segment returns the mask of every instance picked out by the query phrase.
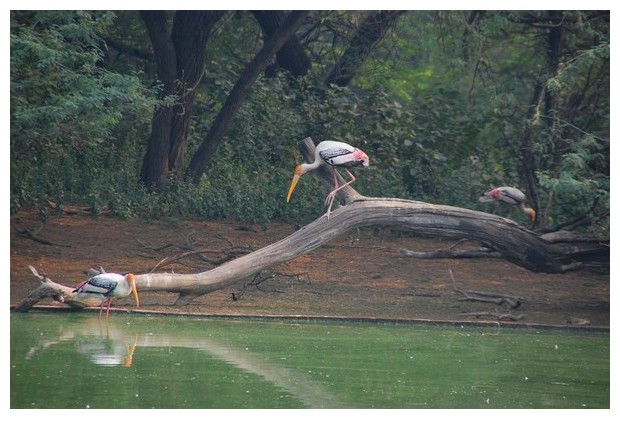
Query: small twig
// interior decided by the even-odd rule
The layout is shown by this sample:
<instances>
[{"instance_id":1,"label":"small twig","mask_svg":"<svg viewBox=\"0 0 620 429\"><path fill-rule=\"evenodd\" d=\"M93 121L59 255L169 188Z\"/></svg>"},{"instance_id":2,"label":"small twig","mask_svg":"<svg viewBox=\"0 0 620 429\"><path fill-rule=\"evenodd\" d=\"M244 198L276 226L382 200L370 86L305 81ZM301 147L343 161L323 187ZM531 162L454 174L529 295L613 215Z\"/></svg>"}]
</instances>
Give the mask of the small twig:
<instances>
[{"instance_id":1,"label":"small twig","mask_svg":"<svg viewBox=\"0 0 620 429\"><path fill-rule=\"evenodd\" d=\"M507 304L512 308L518 308L521 304L521 302L508 299L501 297L487 297L473 296L469 295L458 299L460 301L471 301L480 302L493 303L497 305Z\"/></svg>"},{"instance_id":2,"label":"small twig","mask_svg":"<svg viewBox=\"0 0 620 429\"><path fill-rule=\"evenodd\" d=\"M480 248L476 250L457 251L453 249L458 245L471 240L465 239L461 239L449 246L445 249L434 251L425 252L408 250L409 249L402 249L401 254L406 257L411 257L421 259L445 259L450 258L454 259L487 258L501 258L502 256L499 252L486 248Z\"/></svg>"},{"instance_id":3,"label":"small twig","mask_svg":"<svg viewBox=\"0 0 620 429\"><path fill-rule=\"evenodd\" d=\"M38 233L43 229L44 225L45 224L41 224L41 226L37 230L33 231L28 228L21 230L17 227L16 229L19 234L26 238L28 238L45 245L55 246L72 247L67 244L58 244L42 238L38 237Z\"/></svg>"},{"instance_id":4,"label":"small twig","mask_svg":"<svg viewBox=\"0 0 620 429\"><path fill-rule=\"evenodd\" d=\"M203 250L196 250L194 251L190 251L179 254L172 256L167 257L159 261L154 267L149 270L150 273L161 267L174 263L186 257L197 254L206 252Z\"/></svg>"},{"instance_id":5,"label":"small twig","mask_svg":"<svg viewBox=\"0 0 620 429\"><path fill-rule=\"evenodd\" d=\"M233 292L231 294L233 301L236 301L240 299L245 294L248 285L253 283L256 278L260 276L261 272L259 272L254 275L253 279L249 282L245 282L241 291L237 293Z\"/></svg>"},{"instance_id":6,"label":"small twig","mask_svg":"<svg viewBox=\"0 0 620 429\"><path fill-rule=\"evenodd\" d=\"M187 244L190 249L195 249L196 241L194 237L196 232L195 230L191 230L186 236L185 240Z\"/></svg>"},{"instance_id":7,"label":"small twig","mask_svg":"<svg viewBox=\"0 0 620 429\"><path fill-rule=\"evenodd\" d=\"M464 296L457 299L460 301L471 301L491 303L498 305L506 304L512 308L516 309L521 306L521 302L520 298L499 294L490 293L473 291L462 291L455 288L456 291L464 295Z\"/></svg>"},{"instance_id":8,"label":"small twig","mask_svg":"<svg viewBox=\"0 0 620 429\"><path fill-rule=\"evenodd\" d=\"M64 204L59 204L52 201L48 201L49 207L53 209L68 215L88 214L90 215L94 213L105 214L110 212L110 208L106 205L98 207L78 206L72 206Z\"/></svg>"},{"instance_id":9,"label":"small twig","mask_svg":"<svg viewBox=\"0 0 620 429\"><path fill-rule=\"evenodd\" d=\"M248 286L254 286L260 291L265 292L280 293L284 293L280 290L276 289L272 290L268 290L262 289L258 286L262 283L277 276L288 277L296 277L299 282L301 274L287 274L275 272L271 272L270 274L263 276L262 275L263 272L258 272L253 277L251 281L245 282L241 291L236 293L232 291L231 296L233 301L237 301L244 295L246 291Z\"/></svg>"},{"instance_id":10,"label":"small twig","mask_svg":"<svg viewBox=\"0 0 620 429\"><path fill-rule=\"evenodd\" d=\"M447 249L452 249L463 243L470 241L469 239L465 238L458 240L452 244L447 247Z\"/></svg>"},{"instance_id":11,"label":"small twig","mask_svg":"<svg viewBox=\"0 0 620 429\"><path fill-rule=\"evenodd\" d=\"M456 287L456 283L452 271L449 267L448 270L453 282L453 289L463 296L457 299L460 301L473 301L491 303L498 305L506 304L515 309L521 306L521 298L503 294L478 291L464 291Z\"/></svg>"},{"instance_id":12,"label":"small twig","mask_svg":"<svg viewBox=\"0 0 620 429\"><path fill-rule=\"evenodd\" d=\"M216 238L226 241L229 245L231 247L235 247L235 246L232 241L225 237L218 234L215 234Z\"/></svg>"},{"instance_id":13,"label":"small twig","mask_svg":"<svg viewBox=\"0 0 620 429\"><path fill-rule=\"evenodd\" d=\"M203 249L188 251L172 256L166 257L161 260L152 268L147 272L153 272L157 269L170 264L178 262L184 258L195 255L200 255L202 260L209 263L209 264L217 266L236 258L237 257L244 254L251 253L251 249L247 248L235 248L224 251L225 255L219 258L209 258L204 255L204 253L213 253L218 251L207 249Z\"/></svg>"},{"instance_id":14,"label":"small twig","mask_svg":"<svg viewBox=\"0 0 620 429\"><path fill-rule=\"evenodd\" d=\"M138 238L136 238L136 239L140 245L141 245L145 248L154 251L160 251L172 246L174 246L170 243L169 243L159 246L154 246L150 245Z\"/></svg>"},{"instance_id":15,"label":"small twig","mask_svg":"<svg viewBox=\"0 0 620 429\"><path fill-rule=\"evenodd\" d=\"M264 277L250 283L250 285L254 286L259 290L263 292L284 293L281 291L276 289L272 290L268 290L262 289L258 286L267 280L274 278L277 274L278 273L272 273L269 275Z\"/></svg>"},{"instance_id":16,"label":"small twig","mask_svg":"<svg viewBox=\"0 0 620 429\"><path fill-rule=\"evenodd\" d=\"M90 268L86 271L84 273L90 278L100 274L106 273L105 269L101 266L100 266L96 268Z\"/></svg>"},{"instance_id":17,"label":"small twig","mask_svg":"<svg viewBox=\"0 0 620 429\"><path fill-rule=\"evenodd\" d=\"M509 313L504 313L500 314L499 312L471 312L467 313L460 313L461 316L470 317L474 317L478 318L483 317L489 317L494 318L498 320L508 320L517 321L523 318L522 314L518 315L514 315Z\"/></svg>"},{"instance_id":18,"label":"small twig","mask_svg":"<svg viewBox=\"0 0 620 429\"><path fill-rule=\"evenodd\" d=\"M425 297L440 297L443 295L439 292L435 292L419 291L415 291L413 292L404 292L399 294L402 296L406 296Z\"/></svg>"}]
</instances>

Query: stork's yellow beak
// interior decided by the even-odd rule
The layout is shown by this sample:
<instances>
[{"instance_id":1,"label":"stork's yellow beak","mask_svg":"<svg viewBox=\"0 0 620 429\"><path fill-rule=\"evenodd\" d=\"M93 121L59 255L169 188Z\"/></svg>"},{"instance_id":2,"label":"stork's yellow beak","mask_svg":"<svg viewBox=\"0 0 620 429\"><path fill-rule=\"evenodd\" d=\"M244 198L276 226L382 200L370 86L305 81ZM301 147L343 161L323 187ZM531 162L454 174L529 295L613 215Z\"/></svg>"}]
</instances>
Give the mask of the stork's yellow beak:
<instances>
[{"instance_id":1,"label":"stork's yellow beak","mask_svg":"<svg viewBox=\"0 0 620 429\"><path fill-rule=\"evenodd\" d=\"M295 169L294 175L287 195L287 203L288 203L293 192L302 174L301 173L301 166L297 166Z\"/></svg>"},{"instance_id":2,"label":"stork's yellow beak","mask_svg":"<svg viewBox=\"0 0 620 429\"><path fill-rule=\"evenodd\" d=\"M536 211L533 209L532 208L530 215L531 221L534 222L536 218Z\"/></svg>"},{"instance_id":3,"label":"stork's yellow beak","mask_svg":"<svg viewBox=\"0 0 620 429\"><path fill-rule=\"evenodd\" d=\"M136 302L137 307L139 307L139 299L137 290L135 282L135 275L130 273L127 276L128 281L133 295Z\"/></svg>"},{"instance_id":4,"label":"stork's yellow beak","mask_svg":"<svg viewBox=\"0 0 620 429\"><path fill-rule=\"evenodd\" d=\"M131 367L133 361L133 357L137 344L137 334L134 338L133 344L128 348L128 352L126 357L125 357L123 365L128 368Z\"/></svg>"}]
</instances>

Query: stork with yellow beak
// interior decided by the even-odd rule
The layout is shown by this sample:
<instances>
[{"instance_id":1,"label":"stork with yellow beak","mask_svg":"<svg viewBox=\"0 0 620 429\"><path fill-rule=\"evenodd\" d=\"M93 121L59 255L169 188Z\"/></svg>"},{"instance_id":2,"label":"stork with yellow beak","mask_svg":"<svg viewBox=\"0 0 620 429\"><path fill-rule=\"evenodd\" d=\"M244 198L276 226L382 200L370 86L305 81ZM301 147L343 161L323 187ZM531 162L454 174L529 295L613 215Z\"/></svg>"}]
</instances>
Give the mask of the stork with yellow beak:
<instances>
[{"instance_id":1,"label":"stork with yellow beak","mask_svg":"<svg viewBox=\"0 0 620 429\"><path fill-rule=\"evenodd\" d=\"M112 299L117 298L123 298L133 294L137 305L139 308L139 299L135 283L135 275L131 273L124 275L113 273L103 273L92 277L78 286L74 290L78 295L87 294L91 296L99 295L102 301L100 308L99 317L101 317L103 306L107 303L106 319L108 319Z\"/></svg>"},{"instance_id":2,"label":"stork with yellow beak","mask_svg":"<svg viewBox=\"0 0 620 429\"><path fill-rule=\"evenodd\" d=\"M336 170L334 168L334 189L328 194L325 204L329 206L325 215L329 219L333 202L338 191L354 182L356 178L347 168L368 168L369 164L369 157L361 150L343 142L327 140L320 143L316 146L315 153L314 162L310 164L300 164L295 167L294 174L287 196L287 204L301 176L324 165L344 167L351 180L339 186L336 174Z\"/></svg>"},{"instance_id":3,"label":"stork with yellow beak","mask_svg":"<svg viewBox=\"0 0 620 429\"><path fill-rule=\"evenodd\" d=\"M483 195L479 197L479 202L486 202L499 201L514 207L516 206L523 214L529 217L532 223L536 220L536 213L534 209L525 206L525 196L523 192L516 188L507 186L502 186L486 191Z\"/></svg>"}]
</instances>

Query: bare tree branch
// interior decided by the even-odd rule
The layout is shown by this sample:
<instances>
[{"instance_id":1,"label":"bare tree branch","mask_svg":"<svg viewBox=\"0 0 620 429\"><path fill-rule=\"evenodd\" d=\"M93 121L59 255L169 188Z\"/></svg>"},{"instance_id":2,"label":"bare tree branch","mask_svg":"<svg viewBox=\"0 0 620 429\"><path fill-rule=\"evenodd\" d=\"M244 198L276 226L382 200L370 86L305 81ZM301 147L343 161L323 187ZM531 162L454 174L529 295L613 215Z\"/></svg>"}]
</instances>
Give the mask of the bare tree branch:
<instances>
[{"instance_id":1,"label":"bare tree branch","mask_svg":"<svg viewBox=\"0 0 620 429\"><path fill-rule=\"evenodd\" d=\"M584 237L571 233L555 233L543 236L525 228L510 220L491 214L461 208L393 198L365 198L348 186L338 192L337 199L348 204L333 211L329 220L323 216L284 239L221 265L211 270L195 274L154 273L136 275L136 284L140 292L161 291L175 292L181 294L176 304L187 303L199 296L225 288L237 282L244 281L263 271L308 253L352 229L376 225L389 225L415 232L442 237L476 240L496 250L508 261L535 272L554 273L563 273L571 270L589 268L608 270L610 254L609 239L592 237ZM328 167L315 172L332 187L333 174ZM299 144L305 150L313 146L311 139L306 139Z\"/></svg>"}]
</instances>

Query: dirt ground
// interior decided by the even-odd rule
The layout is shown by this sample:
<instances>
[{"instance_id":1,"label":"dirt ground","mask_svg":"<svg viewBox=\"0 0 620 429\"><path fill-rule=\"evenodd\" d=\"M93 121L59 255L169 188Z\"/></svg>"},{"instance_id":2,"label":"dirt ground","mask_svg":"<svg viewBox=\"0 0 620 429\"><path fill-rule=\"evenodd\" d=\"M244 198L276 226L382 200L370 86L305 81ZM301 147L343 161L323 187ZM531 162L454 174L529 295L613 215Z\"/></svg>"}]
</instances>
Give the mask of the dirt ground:
<instances>
[{"instance_id":1,"label":"dirt ground","mask_svg":"<svg viewBox=\"0 0 620 429\"><path fill-rule=\"evenodd\" d=\"M173 305L177 294L162 292L141 293L141 310L228 315L334 316L338 317L446 321L495 321L502 314L502 323L595 327L610 327L610 275L581 272L558 275L533 273L500 259L415 259L404 255L402 250L429 251L444 249L452 242L421 237L386 227L351 231L314 251L277 267L249 284L240 283L196 299L185 305ZM205 249L204 260L197 256L185 257L172 264L164 264L157 270L179 273L191 273L209 270L215 266L209 262L223 257L232 250L256 250L294 233L294 225L274 224L264 231L258 226L227 222L211 222L191 220L160 220L149 222L83 214L51 216L36 237L48 243L37 241L23 235L24 229L35 230L41 225L37 212L22 212L11 216L10 269L10 301L13 306L39 285L27 267L31 265L60 284L74 285L86 279L85 270L102 265L107 271L145 273L162 261L193 249ZM513 296L522 304L516 308L503 304L463 300L475 292ZM135 308L132 297L116 302L115 307ZM476 248L478 243L470 243L458 249Z\"/></svg>"}]
</instances>

